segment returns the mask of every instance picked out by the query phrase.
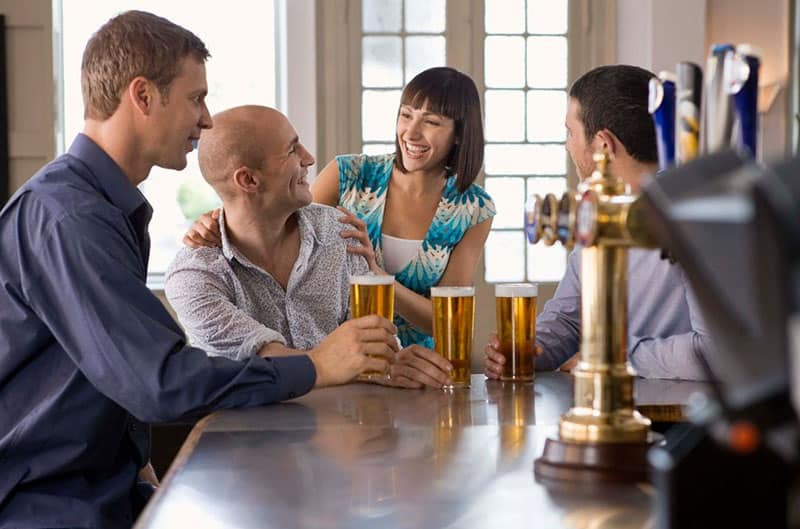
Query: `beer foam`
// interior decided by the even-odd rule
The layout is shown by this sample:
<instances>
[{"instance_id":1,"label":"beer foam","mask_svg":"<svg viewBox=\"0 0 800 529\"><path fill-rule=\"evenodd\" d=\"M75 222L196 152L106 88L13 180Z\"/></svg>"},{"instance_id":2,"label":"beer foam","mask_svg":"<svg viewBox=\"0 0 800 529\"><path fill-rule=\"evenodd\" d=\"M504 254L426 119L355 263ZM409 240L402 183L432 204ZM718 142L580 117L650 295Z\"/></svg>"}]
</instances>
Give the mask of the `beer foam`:
<instances>
[{"instance_id":1,"label":"beer foam","mask_svg":"<svg viewBox=\"0 0 800 529\"><path fill-rule=\"evenodd\" d=\"M430 293L432 297L463 297L474 296L474 292L475 290L473 286L444 286L442 287L431 287Z\"/></svg>"},{"instance_id":2,"label":"beer foam","mask_svg":"<svg viewBox=\"0 0 800 529\"><path fill-rule=\"evenodd\" d=\"M516 284L497 284L495 288L495 297L536 297L538 294L538 284L522 283Z\"/></svg>"},{"instance_id":3,"label":"beer foam","mask_svg":"<svg viewBox=\"0 0 800 529\"><path fill-rule=\"evenodd\" d=\"M355 275L349 277L349 283L359 285L389 285L394 283L395 279L395 275Z\"/></svg>"}]
</instances>

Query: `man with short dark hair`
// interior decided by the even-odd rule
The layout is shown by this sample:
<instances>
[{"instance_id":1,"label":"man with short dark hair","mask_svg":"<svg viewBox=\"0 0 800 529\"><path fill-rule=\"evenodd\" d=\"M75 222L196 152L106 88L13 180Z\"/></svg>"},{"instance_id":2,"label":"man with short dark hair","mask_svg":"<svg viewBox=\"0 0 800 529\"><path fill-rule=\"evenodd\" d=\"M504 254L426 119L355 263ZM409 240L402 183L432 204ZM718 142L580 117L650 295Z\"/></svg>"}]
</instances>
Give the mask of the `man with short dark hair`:
<instances>
[{"instance_id":1,"label":"man with short dark hair","mask_svg":"<svg viewBox=\"0 0 800 529\"><path fill-rule=\"evenodd\" d=\"M566 120L567 136L566 147L582 181L594 171L593 154L599 151L609 152L608 170L628 184L634 192L638 190L641 179L656 172L658 163L655 135L652 119L648 111L648 83L654 74L636 66L615 65L596 68L580 77L570 88ZM638 375L648 378L703 380L707 378L702 357L711 343L687 280L681 268L661 258L660 251L633 248L629 253L628 358ZM537 319L537 369L569 369L574 365L580 344L581 315L580 310L581 297L579 255L577 249L569 255L567 269L552 299L548 301ZM486 376L498 379L504 362L496 335L491 335L486 349Z\"/></svg>"},{"instance_id":2,"label":"man with short dark hair","mask_svg":"<svg viewBox=\"0 0 800 529\"><path fill-rule=\"evenodd\" d=\"M244 362L208 357L204 351L186 346L183 332L145 284L150 243L146 229L153 210L135 186L145 180L153 166L183 170L193 141L213 125L206 104L205 45L194 34L156 15L131 10L110 20L89 40L81 67L86 124L66 154L42 168L14 195L0 213L0 439L0 528L37 528L70 527L114 529L130 527L146 499L146 489L137 486L137 473L149 459L149 422L167 421L225 408L260 405L301 396L313 387L347 382L366 370L384 370L397 347L392 323L376 316L353 320L348 330L306 354L275 358L250 357Z\"/></svg>"}]
</instances>

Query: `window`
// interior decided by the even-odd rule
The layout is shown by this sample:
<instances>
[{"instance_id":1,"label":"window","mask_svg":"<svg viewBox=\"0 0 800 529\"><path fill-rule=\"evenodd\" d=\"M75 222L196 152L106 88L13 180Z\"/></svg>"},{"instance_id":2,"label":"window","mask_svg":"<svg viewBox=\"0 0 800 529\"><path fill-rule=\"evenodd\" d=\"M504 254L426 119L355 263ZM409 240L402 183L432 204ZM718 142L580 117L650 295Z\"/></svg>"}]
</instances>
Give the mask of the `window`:
<instances>
[{"instance_id":1,"label":"window","mask_svg":"<svg viewBox=\"0 0 800 529\"><path fill-rule=\"evenodd\" d=\"M530 194L554 193L559 196L567 189L564 118L566 114L567 64L567 0L494 0L486 7L484 19L484 105L486 138L485 159L485 187L496 203L497 213L485 250L485 278L487 282L530 281L559 281L563 275L565 267L565 251L561 245L549 246L527 244L523 230L523 214L525 198Z\"/></svg>"},{"instance_id":2,"label":"window","mask_svg":"<svg viewBox=\"0 0 800 529\"><path fill-rule=\"evenodd\" d=\"M92 33L110 18L127 9L146 10L167 18L191 30L205 42L212 55L206 66L209 90L207 101L211 114L229 107L247 103L275 106L276 97L275 8L273 1L228 0L222 10L217 4L183 0L160 1L156 0L124 0L112 2L105 0L61 0L54 25L61 35L62 57L56 68L56 78L64 84L60 88L59 121L64 125L58 148L64 151L83 125L83 104L80 89L80 67L83 50ZM159 287L167 267L180 247L182 235L199 214L219 205L218 197L200 176L196 153L190 153L186 170L176 171L154 168L149 177L140 187L154 208L154 214L150 227L152 245L148 281L151 287Z\"/></svg>"},{"instance_id":3,"label":"window","mask_svg":"<svg viewBox=\"0 0 800 529\"><path fill-rule=\"evenodd\" d=\"M362 0L361 39L362 60L361 64L362 152L373 154L394 152L395 124L402 87L417 74L425 69L446 64L445 41L444 33L446 28L445 0Z\"/></svg>"}]
</instances>

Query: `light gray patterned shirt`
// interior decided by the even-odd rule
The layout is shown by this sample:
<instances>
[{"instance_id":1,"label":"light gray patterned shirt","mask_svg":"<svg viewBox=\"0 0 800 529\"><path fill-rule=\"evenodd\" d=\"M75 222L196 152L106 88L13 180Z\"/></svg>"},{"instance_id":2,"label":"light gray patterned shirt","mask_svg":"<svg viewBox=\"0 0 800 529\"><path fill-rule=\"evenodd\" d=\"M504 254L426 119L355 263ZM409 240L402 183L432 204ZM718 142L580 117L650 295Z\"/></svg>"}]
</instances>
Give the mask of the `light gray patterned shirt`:
<instances>
[{"instance_id":1,"label":"light gray patterned shirt","mask_svg":"<svg viewBox=\"0 0 800 529\"><path fill-rule=\"evenodd\" d=\"M312 349L349 316L349 275L368 273L368 265L363 257L347 253L346 248L353 241L345 241L339 235L344 226L337 220L342 216L335 208L312 204L297 211L301 242L300 251L289 278L286 290L268 273L251 262L230 243L226 234L224 214L220 215L222 248L181 249L166 273L165 293L184 327L191 342L211 354L239 360L252 356L265 344L275 341L296 349Z\"/></svg>"}]
</instances>

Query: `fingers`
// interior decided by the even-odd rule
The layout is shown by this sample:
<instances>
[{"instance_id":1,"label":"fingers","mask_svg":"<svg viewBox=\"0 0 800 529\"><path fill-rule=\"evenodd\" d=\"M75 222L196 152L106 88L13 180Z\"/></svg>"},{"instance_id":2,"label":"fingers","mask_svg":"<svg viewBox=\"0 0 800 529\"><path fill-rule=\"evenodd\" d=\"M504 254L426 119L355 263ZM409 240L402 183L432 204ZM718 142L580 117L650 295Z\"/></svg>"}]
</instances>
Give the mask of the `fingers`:
<instances>
[{"instance_id":1,"label":"fingers","mask_svg":"<svg viewBox=\"0 0 800 529\"><path fill-rule=\"evenodd\" d=\"M496 380L501 378L503 369L501 365L487 361L485 365L484 373L487 378L494 379Z\"/></svg>"},{"instance_id":2,"label":"fingers","mask_svg":"<svg viewBox=\"0 0 800 529\"><path fill-rule=\"evenodd\" d=\"M392 378L397 377L399 379L403 378L417 383L421 385L429 386L437 389L445 385L451 384L450 377L435 369L431 369L431 363L426 366L419 366L423 368L421 370L416 367L409 364L396 364L392 365Z\"/></svg>"},{"instance_id":3,"label":"fingers","mask_svg":"<svg viewBox=\"0 0 800 529\"><path fill-rule=\"evenodd\" d=\"M394 362L396 350L396 344L391 344L384 342L369 342L367 343L362 343L360 349L363 354L370 356L378 356L386 359L391 362Z\"/></svg>"},{"instance_id":4,"label":"fingers","mask_svg":"<svg viewBox=\"0 0 800 529\"><path fill-rule=\"evenodd\" d=\"M390 334L394 335L397 333L397 329L394 324L384 317L376 315L368 315L353 320L349 320L349 324L354 326L359 329L381 328L387 330Z\"/></svg>"},{"instance_id":5,"label":"fingers","mask_svg":"<svg viewBox=\"0 0 800 529\"><path fill-rule=\"evenodd\" d=\"M187 247L195 249L199 248L204 247L204 245L197 242L188 233L183 237L182 242Z\"/></svg>"},{"instance_id":6,"label":"fingers","mask_svg":"<svg viewBox=\"0 0 800 529\"><path fill-rule=\"evenodd\" d=\"M344 230L339 233L342 238L351 238L356 240L363 246L372 249L372 245L370 240L366 231Z\"/></svg>"},{"instance_id":7,"label":"fingers","mask_svg":"<svg viewBox=\"0 0 800 529\"><path fill-rule=\"evenodd\" d=\"M184 244L192 248L205 247L221 246L221 236L219 232L219 226L217 220L213 219L210 214L206 213L193 223L189 230L186 234L183 239Z\"/></svg>"},{"instance_id":8,"label":"fingers","mask_svg":"<svg viewBox=\"0 0 800 529\"><path fill-rule=\"evenodd\" d=\"M384 358L368 356L365 361L363 366L362 373L372 371L376 371L380 373L388 372L387 371L389 367L389 362Z\"/></svg>"},{"instance_id":9,"label":"fingers","mask_svg":"<svg viewBox=\"0 0 800 529\"><path fill-rule=\"evenodd\" d=\"M400 351L396 357L394 369L398 370L400 374L428 385L439 387L453 383L450 376L452 369L452 364L436 352L418 345L413 345Z\"/></svg>"},{"instance_id":10,"label":"fingers","mask_svg":"<svg viewBox=\"0 0 800 529\"><path fill-rule=\"evenodd\" d=\"M505 358L498 350L499 344L496 334L492 334L484 350L486 356L485 363L485 374L488 378L495 379L499 379L502 375Z\"/></svg>"},{"instance_id":11,"label":"fingers","mask_svg":"<svg viewBox=\"0 0 800 529\"><path fill-rule=\"evenodd\" d=\"M499 340L497 333L492 332L489 336L488 339L488 343L487 345L492 347L495 349L499 349L500 345Z\"/></svg>"},{"instance_id":12,"label":"fingers","mask_svg":"<svg viewBox=\"0 0 800 529\"><path fill-rule=\"evenodd\" d=\"M420 362L431 365L443 372L448 373L452 371L453 367L451 363L436 351L414 344L402 350L398 358L398 362L405 361L416 364Z\"/></svg>"},{"instance_id":13,"label":"fingers","mask_svg":"<svg viewBox=\"0 0 800 529\"><path fill-rule=\"evenodd\" d=\"M424 387L422 383L408 378L404 376L398 375L393 374L391 379L387 380L388 385L395 387L405 388L410 389L420 389Z\"/></svg>"},{"instance_id":14,"label":"fingers","mask_svg":"<svg viewBox=\"0 0 800 529\"><path fill-rule=\"evenodd\" d=\"M369 248L362 246L348 246L346 249L347 252L353 254L360 255L369 261L369 260L374 259L374 252L370 246Z\"/></svg>"},{"instance_id":15,"label":"fingers","mask_svg":"<svg viewBox=\"0 0 800 529\"><path fill-rule=\"evenodd\" d=\"M339 219L340 222L350 224L359 230L366 231L366 226L365 222L352 212L342 206L337 206L337 209L345 214Z\"/></svg>"}]
</instances>

